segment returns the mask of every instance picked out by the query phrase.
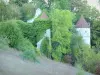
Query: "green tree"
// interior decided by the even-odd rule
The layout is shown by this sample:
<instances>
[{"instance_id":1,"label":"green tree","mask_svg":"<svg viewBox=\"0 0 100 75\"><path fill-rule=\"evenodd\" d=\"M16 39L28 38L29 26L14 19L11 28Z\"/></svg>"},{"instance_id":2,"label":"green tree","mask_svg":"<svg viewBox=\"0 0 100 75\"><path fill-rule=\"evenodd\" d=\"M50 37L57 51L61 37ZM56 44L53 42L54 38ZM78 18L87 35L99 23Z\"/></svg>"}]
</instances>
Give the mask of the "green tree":
<instances>
[{"instance_id":1,"label":"green tree","mask_svg":"<svg viewBox=\"0 0 100 75\"><path fill-rule=\"evenodd\" d=\"M10 0L10 3L14 3L19 6L21 6L25 3L28 3L28 0Z\"/></svg>"},{"instance_id":2,"label":"green tree","mask_svg":"<svg viewBox=\"0 0 100 75\"><path fill-rule=\"evenodd\" d=\"M92 25L91 28L92 28L91 31L91 36L92 34L91 39L91 45L95 47L96 49L96 50L100 51L100 37L99 39L100 35L100 21L98 20L94 20Z\"/></svg>"},{"instance_id":3,"label":"green tree","mask_svg":"<svg viewBox=\"0 0 100 75\"><path fill-rule=\"evenodd\" d=\"M52 9L68 9L66 10L70 9L70 0L48 0L48 4L43 0L33 0L33 1L37 6L38 7L39 7L43 9L47 9L49 11Z\"/></svg>"},{"instance_id":4,"label":"green tree","mask_svg":"<svg viewBox=\"0 0 100 75\"><path fill-rule=\"evenodd\" d=\"M12 19L20 19L21 15L20 12L19 7L13 4L10 4L6 5L2 0L0 3L0 21L2 21Z\"/></svg>"},{"instance_id":5,"label":"green tree","mask_svg":"<svg viewBox=\"0 0 100 75\"><path fill-rule=\"evenodd\" d=\"M62 59L62 55L65 54L70 53L71 52L70 47L70 43L72 32L71 34L70 30L72 27L72 13L70 11L66 10L60 10L56 9L56 10L52 12L51 16L52 24L52 49L53 49L52 53L52 57L56 60L60 61Z\"/></svg>"},{"instance_id":6,"label":"green tree","mask_svg":"<svg viewBox=\"0 0 100 75\"><path fill-rule=\"evenodd\" d=\"M70 0L53 0L51 4L52 4L52 8L61 9L66 10L64 9L70 10L71 4Z\"/></svg>"},{"instance_id":7,"label":"green tree","mask_svg":"<svg viewBox=\"0 0 100 75\"><path fill-rule=\"evenodd\" d=\"M35 13L35 7L34 3L26 3L22 5L21 10L22 15L21 18L22 20L27 21L29 19L34 17Z\"/></svg>"},{"instance_id":8,"label":"green tree","mask_svg":"<svg viewBox=\"0 0 100 75\"><path fill-rule=\"evenodd\" d=\"M72 12L76 13L76 16L78 20L80 16L83 15L84 17L89 19L92 20L96 19L100 14L100 13L96 8L92 8L92 7L88 5L86 0L73 0L69 1L71 2L71 8Z\"/></svg>"}]
</instances>

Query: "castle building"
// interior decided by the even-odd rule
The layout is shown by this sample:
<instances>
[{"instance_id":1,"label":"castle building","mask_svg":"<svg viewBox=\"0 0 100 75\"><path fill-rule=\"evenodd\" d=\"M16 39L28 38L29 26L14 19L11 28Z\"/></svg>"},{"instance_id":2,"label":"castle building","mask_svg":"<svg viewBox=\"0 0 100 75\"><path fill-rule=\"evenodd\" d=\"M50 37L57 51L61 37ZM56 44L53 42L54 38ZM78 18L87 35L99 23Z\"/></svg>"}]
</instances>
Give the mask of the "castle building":
<instances>
[{"instance_id":1,"label":"castle building","mask_svg":"<svg viewBox=\"0 0 100 75\"><path fill-rule=\"evenodd\" d=\"M76 25L76 29L80 35L81 35L83 39L86 44L90 45L90 25L85 19L82 15L78 21L77 21Z\"/></svg>"}]
</instances>

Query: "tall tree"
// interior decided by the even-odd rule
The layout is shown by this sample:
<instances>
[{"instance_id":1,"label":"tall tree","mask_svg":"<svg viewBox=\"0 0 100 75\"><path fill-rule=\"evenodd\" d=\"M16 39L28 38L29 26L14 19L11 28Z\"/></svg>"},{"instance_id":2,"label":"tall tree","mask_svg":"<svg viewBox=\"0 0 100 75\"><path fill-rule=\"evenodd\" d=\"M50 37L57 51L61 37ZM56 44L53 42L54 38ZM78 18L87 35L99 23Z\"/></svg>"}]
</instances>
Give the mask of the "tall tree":
<instances>
[{"instance_id":1,"label":"tall tree","mask_svg":"<svg viewBox=\"0 0 100 75\"><path fill-rule=\"evenodd\" d=\"M48 0L48 3L47 3L43 0L33 0L33 3L34 1L37 5L39 7L43 9L51 10L52 9L70 9L70 0Z\"/></svg>"},{"instance_id":2,"label":"tall tree","mask_svg":"<svg viewBox=\"0 0 100 75\"><path fill-rule=\"evenodd\" d=\"M77 19L82 15L86 18L93 20L97 18L99 15L100 17L100 12L95 8L93 8L87 4L87 0L71 0L71 8L72 12L75 12L77 17Z\"/></svg>"},{"instance_id":3,"label":"tall tree","mask_svg":"<svg viewBox=\"0 0 100 75\"><path fill-rule=\"evenodd\" d=\"M94 21L91 27L92 28L91 31L91 45L96 48L96 50L100 51L100 21L98 20L94 20Z\"/></svg>"},{"instance_id":4,"label":"tall tree","mask_svg":"<svg viewBox=\"0 0 100 75\"><path fill-rule=\"evenodd\" d=\"M20 16L20 12L19 7L13 4L7 4L9 5L5 4L2 0L0 3L0 21L12 19L19 19L21 15Z\"/></svg>"},{"instance_id":5,"label":"tall tree","mask_svg":"<svg viewBox=\"0 0 100 75\"><path fill-rule=\"evenodd\" d=\"M10 3L15 3L17 5L21 6L25 3L28 3L28 0L10 0Z\"/></svg>"},{"instance_id":6,"label":"tall tree","mask_svg":"<svg viewBox=\"0 0 100 75\"><path fill-rule=\"evenodd\" d=\"M70 11L66 10L60 10L56 9L56 10L52 12L51 16L52 24L52 46L53 50L52 53L52 57L56 60L60 61L62 59L62 55L65 54L70 53L71 52L70 47L70 42L71 34L73 34L69 31L72 27L72 13Z\"/></svg>"}]
</instances>

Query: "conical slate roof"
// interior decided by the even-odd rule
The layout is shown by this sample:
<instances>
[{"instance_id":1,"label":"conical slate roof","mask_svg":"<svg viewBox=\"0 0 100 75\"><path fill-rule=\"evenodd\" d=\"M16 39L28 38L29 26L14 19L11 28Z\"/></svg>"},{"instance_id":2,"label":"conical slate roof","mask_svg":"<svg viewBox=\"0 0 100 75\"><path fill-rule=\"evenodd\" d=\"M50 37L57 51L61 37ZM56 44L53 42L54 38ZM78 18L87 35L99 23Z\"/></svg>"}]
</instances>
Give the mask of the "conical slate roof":
<instances>
[{"instance_id":1,"label":"conical slate roof","mask_svg":"<svg viewBox=\"0 0 100 75\"><path fill-rule=\"evenodd\" d=\"M48 17L44 11L40 17L42 19L47 19Z\"/></svg>"},{"instance_id":2,"label":"conical slate roof","mask_svg":"<svg viewBox=\"0 0 100 75\"><path fill-rule=\"evenodd\" d=\"M90 28L89 24L87 22L83 16L81 16L81 17L76 24L76 28Z\"/></svg>"}]
</instances>

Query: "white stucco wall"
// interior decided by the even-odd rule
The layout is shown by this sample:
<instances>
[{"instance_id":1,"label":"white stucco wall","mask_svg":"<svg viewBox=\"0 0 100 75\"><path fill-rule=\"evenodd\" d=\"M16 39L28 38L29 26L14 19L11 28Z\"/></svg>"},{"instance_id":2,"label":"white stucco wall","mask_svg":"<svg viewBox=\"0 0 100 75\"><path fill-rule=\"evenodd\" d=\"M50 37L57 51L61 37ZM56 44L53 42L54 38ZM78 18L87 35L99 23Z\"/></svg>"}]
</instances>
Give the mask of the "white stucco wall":
<instances>
[{"instance_id":1,"label":"white stucco wall","mask_svg":"<svg viewBox=\"0 0 100 75\"><path fill-rule=\"evenodd\" d=\"M90 28L78 28L76 29L83 38L84 42L89 45L90 45Z\"/></svg>"}]
</instances>

